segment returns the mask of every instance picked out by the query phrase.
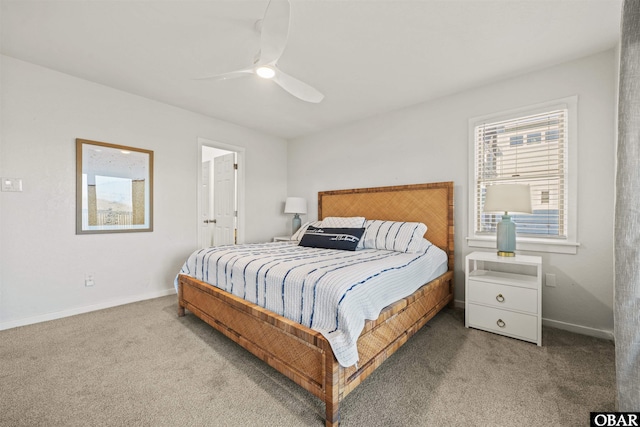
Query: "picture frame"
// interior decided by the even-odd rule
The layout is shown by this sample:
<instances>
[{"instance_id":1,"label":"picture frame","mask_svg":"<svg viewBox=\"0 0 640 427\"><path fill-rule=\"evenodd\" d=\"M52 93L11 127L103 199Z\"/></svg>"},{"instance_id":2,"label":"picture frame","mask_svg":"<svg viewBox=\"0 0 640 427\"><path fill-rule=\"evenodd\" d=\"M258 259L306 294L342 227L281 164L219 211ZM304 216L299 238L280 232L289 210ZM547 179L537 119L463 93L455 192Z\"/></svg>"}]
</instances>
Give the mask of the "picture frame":
<instances>
[{"instance_id":1,"label":"picture frame","mask_svg":"<svg viewBox=\"0 0 640 427\"><path fill-rule=\"evenodd\" d=\"M124 233L131 232L153 232L153 151L144 149L77 138L76 143L76 234Z\"/></svg>"}]
</instances>

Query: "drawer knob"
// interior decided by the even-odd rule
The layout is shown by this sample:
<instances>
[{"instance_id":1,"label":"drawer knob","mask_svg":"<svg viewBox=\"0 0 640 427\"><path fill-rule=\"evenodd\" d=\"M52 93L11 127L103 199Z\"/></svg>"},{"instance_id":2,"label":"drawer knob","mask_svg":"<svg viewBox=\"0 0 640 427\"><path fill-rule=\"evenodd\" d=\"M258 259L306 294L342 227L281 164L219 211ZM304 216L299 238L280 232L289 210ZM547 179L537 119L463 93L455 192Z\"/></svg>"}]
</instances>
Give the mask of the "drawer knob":
<instances>
[{"instance_id":1,"label":"drawer knob","mask_svg":"<svg viewBox=\"0 0 640 427\"><path fill-rule=\"evenodd\" d=\"M502 294L498 294L496 297L496 300L501 303L505 301L505 299L503 295Z\"/></svg>"},{"instance_id":2,"label":"drawer knob","mask_svg":"<svg viewBox=\"0 0 640 427\"><path fill-rule=\"evenodd\" d=\"M506 324L502 319L498 319L497 324L500 328L504 328L506 325Z\"/></svg>"}]
</instances>

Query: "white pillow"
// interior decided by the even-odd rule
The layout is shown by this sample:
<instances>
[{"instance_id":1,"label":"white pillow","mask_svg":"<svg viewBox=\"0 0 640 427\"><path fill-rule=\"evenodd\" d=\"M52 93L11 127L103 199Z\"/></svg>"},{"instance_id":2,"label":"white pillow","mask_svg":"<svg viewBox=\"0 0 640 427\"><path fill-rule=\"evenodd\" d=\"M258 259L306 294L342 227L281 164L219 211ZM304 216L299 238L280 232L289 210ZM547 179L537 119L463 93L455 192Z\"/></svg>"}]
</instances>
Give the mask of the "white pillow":
<instances>
[{"instance_id":1,"label":"white pillow","mask_svg":"<svg viewBox=\"0 0 640 427\"><path fill-rule=\"evenodd\" d=\"M373 220L367 220L365 223L365 231L361 240L364 249L378 249L395 251L409 253L414 253L419 250L423 237L427 230L426 224L415 222L404 222Z\"/></svg>"},{"instance_id":2,"label":"white pillow","mask_svg":"<svg viewBox=\"0 0 640 427\"><path fill-rule=\"evenodd\" d=\"M293 235L291 239L299 242L302 238L306 231L309 226L317 227L321 227L322 221L315 221L311 222L307 222L300 227Z\"/></svg>"},{"instance_id":3,"label":"white pillow","mask_svg":"<svg viewBox=\"0 0 640 427\"><path fill-rule=\"evenodd\" d=\"M365 217L327 217L322 220L322 227L327 228L363 228L365 223Z\"/></svg>"}]
</instances>

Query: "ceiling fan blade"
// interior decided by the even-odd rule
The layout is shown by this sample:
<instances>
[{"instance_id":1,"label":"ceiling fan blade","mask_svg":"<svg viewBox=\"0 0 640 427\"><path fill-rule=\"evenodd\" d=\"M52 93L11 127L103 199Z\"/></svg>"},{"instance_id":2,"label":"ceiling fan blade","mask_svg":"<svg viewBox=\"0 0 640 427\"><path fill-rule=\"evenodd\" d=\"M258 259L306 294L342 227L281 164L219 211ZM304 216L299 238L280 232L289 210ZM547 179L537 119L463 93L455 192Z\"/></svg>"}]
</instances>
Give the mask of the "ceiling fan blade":
<instances>
[{"instance_id":1,"label":"ceiling fan blade","mask_svg":"<svg viewBox=\"0 0 640 427\"><path fill-rule=\"evenodd\" d=\"M312 103L319 103L324 99L324 95L314 88L307 84L289 75L274 67L275 71L275 75L272 80L274 81L285 90L294 96L304 101Z\"/></svg>"},{"instance_id":2,"label":"ceiling fan blade","mask_svg":"<svg viewBox=\"0 0 640 427\"><path fill-rule=\"evenodd\" d=\"M194 78L194 80L226 80L233 79L245 76L254 72L253 68L248 68L246 69L238 70L230 72L209 76L205 76L197 78Z\"/></svg>"},{"instance_id":3,"label":"ceiling fan blade","mask_svg":"<svg viewBox=\"0 0 640 427\"><path fill-rule=\"evenodd\" d=\"M284 51L287 43L290 21L290 5L289 0L270 0L261 23L260 56L259 63L272 63L278 60Z\"/></svg>"}]
</instances>

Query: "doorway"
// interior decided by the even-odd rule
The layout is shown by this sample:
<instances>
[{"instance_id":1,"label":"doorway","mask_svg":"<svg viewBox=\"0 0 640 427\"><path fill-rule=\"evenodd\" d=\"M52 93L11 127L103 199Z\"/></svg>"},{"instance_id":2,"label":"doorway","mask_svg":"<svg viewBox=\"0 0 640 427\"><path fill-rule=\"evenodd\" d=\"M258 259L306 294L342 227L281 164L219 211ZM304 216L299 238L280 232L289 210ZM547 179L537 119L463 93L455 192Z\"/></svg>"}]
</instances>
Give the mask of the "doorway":
<instances>
[{"instance_id":1,"label":"doorway","mask_svg":"<svg viewBox=\"0 0 640 427\"><path fill-rule=\"evenodd\" d=\"M244 158L244 149L213 141L199 138L198 199L198 244L200 248L233 244L243 243L244 215L244 176L243 172Z\"/></svg>"}]
</instances>

